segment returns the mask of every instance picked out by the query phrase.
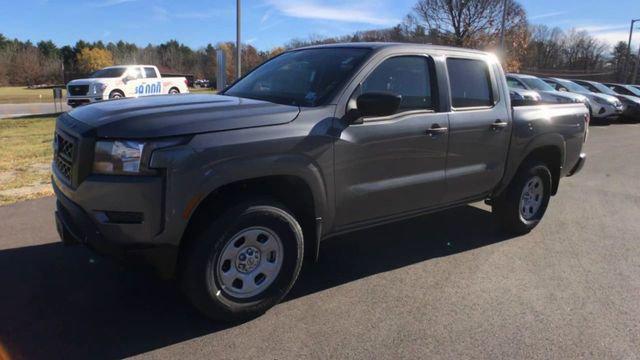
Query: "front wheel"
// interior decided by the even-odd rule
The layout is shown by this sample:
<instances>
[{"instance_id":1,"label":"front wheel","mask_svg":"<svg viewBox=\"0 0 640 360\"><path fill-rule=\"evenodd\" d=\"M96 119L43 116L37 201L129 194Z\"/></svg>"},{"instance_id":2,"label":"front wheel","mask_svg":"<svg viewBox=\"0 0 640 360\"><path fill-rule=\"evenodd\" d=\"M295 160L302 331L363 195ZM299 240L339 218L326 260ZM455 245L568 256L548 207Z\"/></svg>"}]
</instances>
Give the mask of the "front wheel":
<instances>
[{"instance_id":1,"label":"front wheel","mask_svg":"<svg viewBox=\"0 0 640 360\"><path fill-rule=\"evenodd\" d=\"M241 205L229 210L222 216L208 226L204 227L188 246L181 261L183 266L180 279L183 290L194 306L211 319L228 321L237 321L256 317L278 303L288 293L298 276L303 260L303 235L300 225L287 209L277 203L264 201Z\"/></svg>"},{"instance_id":2,"label":"front wheel","mask_svg":"<svg viewBox=\"0 0 640 360\"><path fill-rule=\"evenodd\" d=\"M109 95L108 99L117 99L124 98L124 94L121 91L117 90L113 90Z\"/></svg>"},{"instance_id":3,"label":"front wheel","mask_svg":"<svg viewBox=\"0 0 640 360\"><path fill-rule=\"evenodd\" d=\"M524 234L530 232L540 221L546 211L551 195L552 178L551 173L546 165L540 162L531 162L523 165L506 190L504 194L494 200L492 209L498 220L506 232L516 234Z\"/></svg>"}]
</instances>

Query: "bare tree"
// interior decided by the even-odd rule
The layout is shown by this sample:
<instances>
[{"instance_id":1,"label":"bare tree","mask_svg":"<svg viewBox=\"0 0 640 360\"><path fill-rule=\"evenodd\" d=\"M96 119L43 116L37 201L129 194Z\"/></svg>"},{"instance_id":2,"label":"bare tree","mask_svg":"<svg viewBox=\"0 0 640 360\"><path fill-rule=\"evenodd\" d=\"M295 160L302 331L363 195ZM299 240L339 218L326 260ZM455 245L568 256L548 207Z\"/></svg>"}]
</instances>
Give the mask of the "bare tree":
<instances>
[{"instance_id":1,"label":"bare tree","mask_svg":"<svg viewBox=\"0 0 640 360\"><path fill-rule=\"evenodd\" d=\"M503 11L503 0L419 0L414 7L414 17L417 22L423 24L428 31L436 32L453 44L459 46L475 47L483 46L478 42L496 38L500 30ZM520 4L513 0L507 0L507 10L505 28L508 30L526 23L526 15Z\"/></svg>"}]
</instances>

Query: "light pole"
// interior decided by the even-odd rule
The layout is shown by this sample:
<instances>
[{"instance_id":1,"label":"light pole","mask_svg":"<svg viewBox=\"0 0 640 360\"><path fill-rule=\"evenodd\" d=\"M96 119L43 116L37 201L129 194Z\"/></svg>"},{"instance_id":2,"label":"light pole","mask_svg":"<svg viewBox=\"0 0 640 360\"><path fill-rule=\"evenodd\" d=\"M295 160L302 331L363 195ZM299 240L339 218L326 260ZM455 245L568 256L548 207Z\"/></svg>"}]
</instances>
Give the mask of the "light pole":
<instances>
[{"instance_id":1,"label":"light pole","mask_svg":"<svg viewBox=\"0 0 640 360\"><path fill-rule=\"evenodd\" d=\"M236 80L241 77L241 0L237 0L236 23Z\"/></svg>"},{"instance_id":2,"label":"light pole","mask_svg":"<svg viewBox=\"0 0 640 360\"><path fill-rule=\"evenodd\" d=\"M640 21L640 19L632 19L629 33L629 37L627 49L627 53L625 59L622 69L622 82L626 82L627 78L628 78L627 73L627 69L630 58L631 48L631 44L634 27L635 22L636 22Z\"/></svg>"}]
</instances>

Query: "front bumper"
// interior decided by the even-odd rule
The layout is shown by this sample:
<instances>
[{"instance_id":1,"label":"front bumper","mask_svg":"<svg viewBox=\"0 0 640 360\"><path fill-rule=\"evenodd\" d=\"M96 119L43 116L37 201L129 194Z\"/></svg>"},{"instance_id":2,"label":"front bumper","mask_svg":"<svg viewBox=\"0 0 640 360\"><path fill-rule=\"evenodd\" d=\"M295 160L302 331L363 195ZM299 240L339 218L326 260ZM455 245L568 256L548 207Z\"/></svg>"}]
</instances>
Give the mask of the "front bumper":
<instances>
[{"instance_id":1,"label":"front bumper","mask_svg":"<svg viewBox=\"0 0 640 360\"><path fill-rule=\"evenodd\" d=\"M174 273L178 247L172 244L158 243L155 237L163 230L162 213L162 178L151 177L123 179L119 176L109 180L102 176L91 176L84 180L76 190L72 189L59 179L54 165L52 183L57 200L57 204L55 216L57 228L62 241L66 244L83 244L99 253L133 264L149 264L165 277L170 277Z\"/></svg>"},{"instance_id":2,"label":"front bumper","mask_svg":"<svg viewBox=\"0 0 640 360\"><path fill-rule=\"evenodd\" d=\"M593 109L593 117L597 119L614 119L618 118L622 114L624 110L624 106L605 105L597 103L596 102L597 106Z\"/></svg>"},{"instance_id":3,"label":"front bumper","mask_svg":"<svg viewBox=\"0 0 640 360\"><path fill-rule=\"evenodd\" d=\"M97 95L92 97L90 96L68 96L67 99L67 104L72 107L75 107L88 104L94 102L103 100L103 96L101 95Z\"/></svg>"}]
</instances>

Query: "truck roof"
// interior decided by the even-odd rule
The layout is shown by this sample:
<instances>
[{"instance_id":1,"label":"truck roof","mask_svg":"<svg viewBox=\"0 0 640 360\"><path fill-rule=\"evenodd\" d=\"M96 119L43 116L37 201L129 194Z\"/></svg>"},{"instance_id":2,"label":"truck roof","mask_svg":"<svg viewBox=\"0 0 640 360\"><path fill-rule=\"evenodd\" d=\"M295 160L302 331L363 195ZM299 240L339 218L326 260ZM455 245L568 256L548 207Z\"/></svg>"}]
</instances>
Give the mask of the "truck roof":
<instances>
[{"instance_id":1,"label":"truck roof","mask_svg":"<svg viewBox=\"0 0 640 360\"><path fill-rule=\"evenodd\" d=\"M376 50L389 48L408 49L423 49L458 52L464 52L476 54L488 55L492 54L483 51L458 47L427 44L410 43L388 42L352 42L348 43L336 43L316 45L308 46L290 50L293 51L304 49L323 48L363 48L376 49Z\"/></svg>"}]
</instances>

